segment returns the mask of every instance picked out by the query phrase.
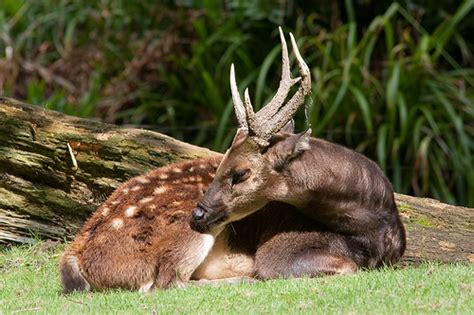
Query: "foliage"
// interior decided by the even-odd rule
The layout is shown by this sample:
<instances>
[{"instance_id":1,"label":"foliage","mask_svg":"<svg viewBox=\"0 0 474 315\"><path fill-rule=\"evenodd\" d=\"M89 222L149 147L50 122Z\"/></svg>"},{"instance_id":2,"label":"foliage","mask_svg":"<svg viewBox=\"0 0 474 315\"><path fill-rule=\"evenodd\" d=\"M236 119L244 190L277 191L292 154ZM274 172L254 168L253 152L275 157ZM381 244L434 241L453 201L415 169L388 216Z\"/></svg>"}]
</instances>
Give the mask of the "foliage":
<instances>
[{"instance_id":1,"label":"foliage","mask_svg":"<svg viewBox=\"0 0 474 315\"><path fill-rule=\"evenodd\" d=\"M233 135L234 124L228 85L228 71L231 63L235 63L239 86L250 88L254 105L259 108L270 98L278 85L280 64L276 25L283 24L285 31L294 31L313 76L313 97L297 118L301 128L311 125L315 135L349 146L377 161L391 179L397 191L436 198L448 202L474 206L474 186L473 143L474 127L472 42L466 40L474 26L473 19L469 19L474 1L439 2L343 1L322 1L317 4L306 1L195 0L155 2L139 1L73 1L63 0L29 1L4 0L0 17L0 91L45 107L84 117L99 117L110 122L135 125L155 129L181 139L222 151L228 146Z\"/></svg>"},{"instance_id":2,"label":"foliage","mask_svg":"<svg viewBox=\"0 0 474 315\"><path fill-rule=\"evenodd\" d=\"M378 271L362 272L349 276L335 276L310 279L276 280L258 283L254 285L245 284L217 287L193 287L156 292L144 295L136 292L110 291L99 293L77 293L66 296L62 295L58 274L58 261L64 245L46 242L28 246L0 249L0 314L37 312L46 314L123 313L145 314L156 313L287 313L302 312L306 313L379 314L433 312L445 314L470 313L474 306L474 265L444 265L432 263L426 263L416 267L408 267L400 269L386 268Z\"/></svg>"}]
</instances>

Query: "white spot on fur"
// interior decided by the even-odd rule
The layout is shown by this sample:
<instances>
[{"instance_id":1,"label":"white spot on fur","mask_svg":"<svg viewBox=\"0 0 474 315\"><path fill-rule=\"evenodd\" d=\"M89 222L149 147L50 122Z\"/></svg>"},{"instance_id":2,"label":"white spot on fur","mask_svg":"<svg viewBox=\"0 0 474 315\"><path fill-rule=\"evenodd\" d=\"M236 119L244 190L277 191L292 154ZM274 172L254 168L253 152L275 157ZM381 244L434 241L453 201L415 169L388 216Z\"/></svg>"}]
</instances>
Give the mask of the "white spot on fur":
<instances>
[{"instance_id":1,"label":"white spot on fur","mask_svg":"<svg viewBox=\"0 0 474 315\"><path fill-rule=\"evenodd\" d=\"M116 218L112 220L112 227L116 229L120 229L123 225L123 220L119 218Z\"/></svg>"},{"instance_id":2,"label":"white spot on fur","mask_svg":"<svg viewBox=\"0 0 474 315\"><path fill-rule=\"evenodd\" d=\"M200 164L199 167L201 169L205 169L208 167L204 164Z\"/></svg>"},{"instance_id":3,"label":"white spot on fur","mask_svg":"<svg viewBox=\"0 0 474 315\"><path fill-rule=\"evenodd\" d=\"M156 209L156 205L151 205L148 207L151 211L152 210Z\"/></svg>"},{"instance_id":4,"label":"white spot on fur","mask_svg":"<svg viewBox=\"0 0 474 315\"><path fill-rule=\"evenodd\" d=\"M124 215L127 217L132 217L134 215L137 208L137 206L131 206L129 207L125 210Z\"/></svg>"},{"instance_id":5,"label":"white spot on fur","mask_svg":"<svg viewBox=\"0 0 474 315\"><path fill-rule=\"evenodd\" d=\"M190 169L187 171L192 172L194 171L194 167L190 167L192 168L188 168Z\"/></svg>"},{"instance_id":6,"label":"white spot on fur","mask_svg":"<svg viewBox=\"0 0 474 315\"><path fill-rule=\"evenodd\" d=\"M171 203L171 206L176 207L174 206L178 206L182 204L182 201L175 201Z\"/></svg>"},{"instance_id":7,"label":"white spot on fur","mask_svg":"<svg viewBox=\"0 0 474 315\"><path fill-rule=\"evenodd\" d=\"M198 183L198 191L200 196L203 196L204 194L204 184L200 183Z\"/></svg>"},{"instance_id":8,"label":"white spot on fur","mask_svg":"<svg viewBox=\"0 0 474 315\"><path fill-rule=\"evenodd\" d=\"M142 184L146 184L150 183L150 180L144 177L139 177L138 176L137 181Z\"/></svg>"},{"instance_id":9,"label":"white spot on fur","mask_svg":"<svg viewBox=\"0 0 474 315\"><path fill-rule=\"evenodd\" d=\"M196 177L194 176L190 176L189 179L189 181L195 181L196 179Z\"/></svg>"},{"instance_id":10,"label":"white spot on fur","mask_svg":"<svg viewBox=\"0 0 474 315\"><path fill-rule=\"evenodd\" d=\"M161 174L160 173L158 177L161 179L167 179L168 178L168 174L164 173Z\"/></svg>"},{"instance_id":11,"label":"white spot on fur","mask_svg":"<svg viewBox=\"0 0 474 315\"><path fill-rule=\"evenodd\" d=\"M144 204L152 201L156 198L152 197L146 197L148 198L141 199L139 202L139 203Z\"/></svg>"},{"instance_id":12,"label":"white spot on fur","mask_svg":"<svg viewBox=\"0 0 474 315\"><path fill-rule=\"evenodd\" d=\"M167 186L162 186L155 188L153 192L154 195L158 195L163 193L167 191Z\"/></svg>"},{"instance_id":13,"label":"white spot on fur","mask_svg":"<svg viewBox=\"0 0 474 315\"><path fill-rule=\"evenodd\" d=\"M179 168L173 168L173 172L176 173L180 173L183 171Z\"/></svg>"},{"instance_id":14,"label":"white spot on fur","mask_svg":"<svg viewBox=\"0 0 474 315\"><path fill-rule=\"evenodd\" d=\"M143 283L139 290L139 293L145 293L149 292L154 282L155 281L151 280L150 281Z\"/></svg>"},{"instance_id":15,"label":"white spot on fur","mask_svg":"<svg viewBox=\"0 0 474 315\"><path fill-rule=\"evenodd\" d=\"M131 191L137 191L141 189L142 187L138 185L133 187L132 186Z\"/></svg>"},{"instance_id":16,"label":"white spot on fur","mask_svg":"<svg viewBox=\"0 0 474 315\"><path fill-rule=\"evenodd\" d=\"M129 189L128 188L124 188L126 189L122 189L124 190L122 191L124 194L128 194L129 193Z\"/></svg>"},{"instance_id":17,"label":"white spot on fur","mask_svg":"<svg viewBox=\"0 0 474 315\"><path fill-rule=\"evenodd\" d=\"M109 214L110 210L108 207L104 207L102 210L102 214L103 216L107 216Z\"/></svg>"},{"instance_id":18,"label":"white spot on fur","mask_svg":"<svg viewBox=\"0 0 474 315\"><path fill-rule=\"evenodd\" d=\"M116 200L110 203L113 205L118 205L120 202L118 200Z\"/></svg>"}]
</instances>

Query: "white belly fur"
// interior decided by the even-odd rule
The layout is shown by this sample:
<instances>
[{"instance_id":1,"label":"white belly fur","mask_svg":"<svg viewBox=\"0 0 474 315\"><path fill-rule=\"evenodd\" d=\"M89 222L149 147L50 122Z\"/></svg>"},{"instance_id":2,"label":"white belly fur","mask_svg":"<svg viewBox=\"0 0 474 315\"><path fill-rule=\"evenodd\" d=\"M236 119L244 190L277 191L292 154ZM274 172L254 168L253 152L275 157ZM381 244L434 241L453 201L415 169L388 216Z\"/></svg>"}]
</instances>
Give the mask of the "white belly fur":
<instances>
[{"instance_id":1,"label":"white belly fur","mask_svg":"<svg viewBox=\"0 0 474 315\"><path fill-rule=\"evenodd\" d=\"M227 238L227 231L222 231L216 238L213 246L210 252L205 259L194 272L191 279L196 280L204 279L211 280L221 279L234 277L253 276L254 270L254 259L252 256L240 253L232 252L228 245Z\"/></svg>"}]
</instances>

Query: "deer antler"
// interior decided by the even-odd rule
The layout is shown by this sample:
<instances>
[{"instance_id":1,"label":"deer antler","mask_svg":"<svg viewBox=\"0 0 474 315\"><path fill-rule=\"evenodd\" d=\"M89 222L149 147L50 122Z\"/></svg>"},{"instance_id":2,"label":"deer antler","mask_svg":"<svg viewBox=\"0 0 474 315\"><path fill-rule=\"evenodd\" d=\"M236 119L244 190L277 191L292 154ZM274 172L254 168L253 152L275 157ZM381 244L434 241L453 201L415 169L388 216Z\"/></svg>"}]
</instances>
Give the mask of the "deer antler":
<instances>
[{"instance_id":1,"label":"deer antler","mask_svg":"<svg viewBox=\"0 0 474 315\"><path fill-rule=\"evenodd\" d=\"M279 27L280 38L282 47L282 74L278 90L270 102L258 112L254 114L247 88L245 91L245 104L241 100L236 83L234 68L232 64L230 77L232 96L235 111L240 127L249 129L249 133L252 137L260 146L268 146L268 141L274 133L278 132L293 116L297 110L304 102L305 96L309 94L311 89L311 81L310 72L299 51L294 38L290 32L290 37L301 77L291 79L287 44L281 27ZM284 103L292 86L301 81L301 85L298 90L284 106Z\"/></svg>"}]
</instances>

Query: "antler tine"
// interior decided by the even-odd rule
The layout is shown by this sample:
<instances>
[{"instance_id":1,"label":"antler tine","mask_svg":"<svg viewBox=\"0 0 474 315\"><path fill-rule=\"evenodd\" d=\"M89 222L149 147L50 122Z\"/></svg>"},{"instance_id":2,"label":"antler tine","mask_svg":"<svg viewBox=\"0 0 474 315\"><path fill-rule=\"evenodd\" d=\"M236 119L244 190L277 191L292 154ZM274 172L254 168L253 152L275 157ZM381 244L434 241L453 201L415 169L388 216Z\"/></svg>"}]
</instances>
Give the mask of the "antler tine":
<instances>
[{"instance_id":1,"label":"antler tine","mask_svg":"<svg viewBox=\"0 0 474 315\"><path fill-rule=\"evenodd\" d=\"M245 109L247 117L247 121L250 130L255 131L254 128L256 127L255 124L255 114L253 111L253 106L252 106L249 94L249 91L247 87L244 92L244 99Z\"/></svg>"},{"instance_id":2,"label":"antler tine","mask_svg":"<svg viewBox=\"0 0 474 315\"><path fill-rule=\"evenodd\" d=\"M270 136L281 129L293 116L297 110L304 102L305 98L311 91L311 80L310 71L307 65L304 61L299 51L295 40L291 32L290 37L292 45L296 58L299 70L301 77L301 84L297 92L293 96L281 110L276 114L272 120L272 123L268 131L266 131L267 136Z\"/></svg>"},{"instance_id":3,"label":"antler tine","mask_svg":"<svg viewBox=\"0 0 474 315\"><path fill-rule=\"evenodd\" d=\"M254 113L249 94L248 88L246 88L244 92L244 99L246 112L247 116L247 120L249 127L249 131L252 136L252 139L261 147L267 147L270 143L265 139L260 136L258 126L259 126Z\"/></svg>"},{"instance_id":4,"label":"antler tine","mask_svg":"<svg viewBox=\"0 0 474 315\"><path fill-rule=\"evenodd\" d=\"M270 102L257 113L258 121L270 121L273 117L283 105L286 98L292 86L298 82L301 78L292 79L291 76L289 58L287 45L285 37L281 27L279 27L279 31L281 43L282 51L282 73L280 82L279 87L276 93Z\"/></svg>"},{"instance_id":5,"label":"antler tine","mask_svg":"<svg viewBox=\"0 0 474 315\"><path fill-rule=\"evenodd\" d=\"M240 96L236 82L235 75L234 64L231 64L230 75L230 85L234 109L238 122L240 128L248 128L248 124L246 119L247 115L246 114L246 110Z\"/></svg>"}]
</instances>

